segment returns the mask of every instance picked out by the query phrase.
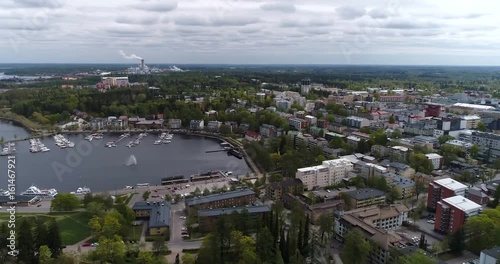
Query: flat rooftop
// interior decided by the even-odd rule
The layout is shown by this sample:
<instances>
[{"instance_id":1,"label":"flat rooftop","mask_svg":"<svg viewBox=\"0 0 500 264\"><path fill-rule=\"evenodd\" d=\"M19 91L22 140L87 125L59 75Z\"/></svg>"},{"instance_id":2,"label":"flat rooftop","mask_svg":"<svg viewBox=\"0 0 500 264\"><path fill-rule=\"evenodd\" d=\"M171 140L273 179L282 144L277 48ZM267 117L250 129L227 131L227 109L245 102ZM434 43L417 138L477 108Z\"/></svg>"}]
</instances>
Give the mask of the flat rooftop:
<instances>
[{"instance_id":1,"label":"flat rooftop","mask_svg":"<svg viewBox=\"0 0 500 264\"><path fill-rule=\"evenodd\" d=\"M473 211L478 210L482 208L482 206L462 196L458 195L441 200L465 212Z\"/></svg>"},{"instance_id":2,"label":"flat rooftop","mask_svg":"<svg viewBox=\"0 0 500 264\"><path fill-rule=\"evenodd\" d=\"M243 190L239 190L222 193L203 196L186 199L186 203L188 206L192 206L202 204L213 202L221 200L226 200L228 199L242 197L242 196L255 195L254 191L249 189L245 189Z\"/></svg>"},{"instance_id":3,"label":"flat rooftop","mask_svg":"<svg viewBox=\"0 0 500 264\"><path fill-rule=\"evenodd\" d=\"M460 190L464 190L468 188L469 187L463 184L462 183L450 178L444 178L433 182L448 189L455 191Z\"/></svg>"},{"instance_id":4,"label":"flat rooftop","mask_svg":"<svg viewBox=\"0 0 500 264\"><path fill-rule=\"evenodd\" d=\"M272 210L266 205L263 205L259 206L238 207L232 208L223 208L213 209L199 210L198 212L198 216L209 217L214 216L218 216L224 214L231 214L234 212L242 213L241 212L246 209L247 210L249 214L270 212Z\"/></svg>"},{"instance_id":5,"label":"flat rooftop","mask_svg":"<svg viewBox=\"0 0 500 264\"><path fill-rule=\"evenodd\" d=\"M384 196L385 194L384 192L377 189L370 188L366 188L364 189L360 189L344 193L347 195L357 200L364 200L377 197Z\"/></svg>"},{"instance_id":6,"label":"flat rooftop","mask_svg":"<svg viewBox=\"0 0 500 264\"><path fill-rule=\"evenodd\" d=\"M442 158L442 156L435 153L431 153L429 154L425 154L428 159L438 159Z\"/></svg>"}]
</instances>

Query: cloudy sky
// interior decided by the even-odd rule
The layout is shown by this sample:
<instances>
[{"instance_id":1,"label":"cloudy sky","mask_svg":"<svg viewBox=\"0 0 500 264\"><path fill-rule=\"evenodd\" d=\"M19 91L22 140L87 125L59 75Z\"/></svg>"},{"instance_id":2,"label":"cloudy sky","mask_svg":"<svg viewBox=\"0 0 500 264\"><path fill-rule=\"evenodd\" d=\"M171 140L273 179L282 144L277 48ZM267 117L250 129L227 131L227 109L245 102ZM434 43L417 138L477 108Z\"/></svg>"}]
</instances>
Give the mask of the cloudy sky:
<instances>
[{"instance_id":1,"label":"cloudy sky","mask_svg":"<svg viewBox=\"0 0 500 264\"><path fill-rule=\"evenodd\" d=\"M457 1L453 0L349 0L119 0L0 0L0 7L0 62L136 63L124 58L118 50L143 57L147 63L218 63L241 64L351 64L500 65L500 0Z\"/></svg>"}]
</instances>

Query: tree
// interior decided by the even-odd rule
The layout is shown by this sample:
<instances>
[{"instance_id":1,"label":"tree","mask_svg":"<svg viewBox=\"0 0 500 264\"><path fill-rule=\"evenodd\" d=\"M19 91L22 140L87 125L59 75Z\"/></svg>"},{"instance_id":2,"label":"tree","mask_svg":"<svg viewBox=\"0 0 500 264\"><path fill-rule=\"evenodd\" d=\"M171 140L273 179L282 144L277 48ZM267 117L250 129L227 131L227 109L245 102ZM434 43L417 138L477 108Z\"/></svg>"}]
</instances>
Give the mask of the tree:
<instances>
[{"instance_id":1,"label":"tree","mask_svg":"<svg viewBox=\"0 0 500 264\"><path fill-rule=\"evenodd\" d=\"M202 192L201 191L198 187L196 187L193 193L193 195L197 197L198 196L200 196Z\"/></svg>"},{"instance_id":2,"label":"tree","mask_svg":"<svg viewBox=\"0 0 500 264\"><path fill-rule=\"evenodd\" d=\"M90 215L95 215L100 216L104 213L105 209L103 204L98 202L93 201L89 203L86 206L87 211L88 211L92 214Z\"/></svg>"},{"instance_id":3,"label":"tree","mask_svg":"<svg viewBox=\"0 0 500 264\"><path fill-rule=\"evenodd\" d=\"M102 237L99 241L98 245L93 253L95 258L100 261L106 263L119 263L123 262L125 255L125 246L122 240L119 236L114 236L116 237L110 238Z\"/></svg>"},{"instance_id":4,"label":"tree","mask_svg":"<svg viewBox=\"0 0 500 264\"><path fill-rule=\"evenodd\" d=\"M47 228L43 220L38 218L35 222L35 230L33 234L34 243L34 247L35 249L39 249L42 245L46 245L47 241L48 233Z\"/></svg>"},{"instance_id":5,"label":"tree","mask_svg":"<svg viewBox=\"0 0 500 264\"><path fill-rule=\"evenodd\" d=\"M396 121L396 119L394 115L391 115L389 118L389 122L390 124L394 124Z\"/></svg>"},{"instance_id":6,"label":"tree","mask_svg":"<svg viewBox=\"0 0 500 264\"><path fill-rule=\"evenodd\" d=\"M203 195L205 196L210 194L210 190L209 189L205 187L203 191Z\"/></svg>"},{"instance_id":7,"label":"tree","mask_svg":"<svg viewBox=\"0 0 500 264\"><path fill-rule=\"evenodd\" d=\"M431 174L433 167L432 160L428 159L426 155L422 153L416 153L418 154L414 154L410 155L409 161L409 165L417 171L426 174Z\"/></svg>"},{"instance_id":8,"label":"tree","mask_svg":"<svg viewBox=\"0 0 500 264\"><path fill-rule=\"evenodd\" d=\"M415 185L415 189L416 199L418 200L420 194L425 193L426 191L425 185L424 185L423 181L419 180L416 180Z\"/></svg>"},{"instance_id":9,"label":"tree","mask_svg":"<svg viewBox=\"0 0 500 264\"><path fill-rule=\"evenodd\" d=\"M31 226L28 220L24 219L25 220L21 220L18 237L17 242L18 243L17 248L19 250L18 259L25 263L36 263L34 243L32 235Z\"/></svg>"},{"instance_id":10,"label":"tree","mask_svg":"<svg viewBox=\"0 0 500 264\"><path fill-rule=\"evenodd\" d=\"M476 159L478 154L480 150L480 147L476 144L474 144L469 151L470 151L470 154L472 158Z\"/></svg>"},{"instance_id":11,"label":"tree","mask_svg":"<svg viewBox=\"0 0 500 264\"><path fill-rule=\"evenodd\" d=\"M454 140L455 138L455 137L448 135L443 135L439 137L438 140L439 144L441 144L441 145L446 143L447 141Z\"/></svg>"},{"instance_id":12,"label":"tree","mask_svg":"<svg viewBox=\"0 0 500 264\"><path fill-rule=\"evenodd\" d=\"M158 255L162 253L163 252L167 252L168 250L168 249L165 243L165 237L163 236L156 236L152 246L152 251L156 254Z\"/></svg>"},{"instance_id":13,"label":"tree","mask_svg":"<svg viewBox=\"0 0 500 264\"><path fill-rule=\"evenodd\" d=\"M53 219L52 219L49 225L47 236L47 245L50 249L53 257L56 258L62 253L62 248L63 248L61 235L60 232L57 222Z\"/></svg>"},{"instance_id":14,"label":"tree","mask_svg":"<svg viewBox=\"0 0 500 264\"><path fill-rule=\"evenodd\" d=\"M398 264L436 264L438 260L433 259L426 255L425 251L424 251L420 249L415 252L409 255L405 255L398 258Z\"/></svg>"},{"instance_id":15,"label":"tree","mask_svg":"<svg viewBox=\"0 0 500 264\"><path fill-rule=\"evenodd\" d=\"M274 257L273 250L275 246L274 244L274 240L273 236L267 227L265 227L258 233L256 241L256 252L262 262L267 263L272 263L272 261Z\"/></svg>"},{"instance_id":16,"label":"tree","mask_svg":"<svg viewBox=\"0 0 500 264\"><path fill-rule=\"evenodd\" d=\"M56 197L52 199L51 204L51 211L65 211L67 212L76 210L80 205L81 203L79 199L73 194L65 193L61 193L56 196Z\"/></svg>"},{"instance_id":17,"label":"tree","mask_svg":"<svg viewBox=\"0 0 500 264\"><path fill-rule=\"evenodd\" d=\"M423 250L424 251L426 251L428 246L428 245L424 232L423 234L422 232L421 237L419 241L419 248Z\"/></svg>"},{"instance_id":18,"label":"tree","mask_svg":"<svg viewBox=\"0 0 500 264\"><path fill-rule=\"evenodd\" d=\"M183 264L195 264L196 260L195 256L191 254L187 253L186 253L181 257L182 263Z\"/></svg>"},{"instance_id":19,"label":"tree","mask_svg":"<svg viewBox=\"0 0 500 264\"><path fill-rule=\"evenodd\" d=\"M149 264L153 263L155 258L154 257L152 252L150 251L140 251L137 257L137 263L142 264Z\"/></svg>"},{"instance_id":20,"label":"tree","mask_svg":"<svg viewBox=\"0 0 500 264\"><path fill-rule=\"evenodd\" d=\"M487 130L487 128L485 124L481 121L480 121L477 126L477 130L478 130L483 132Z\"/></svg>"},{"instance_id":21,"label":"tree","mask_svg":"<svg viewBox=\"0 0 500 264\"><path fill-rule=\"evenodd\" d=\"M459 229L458 231L454 232L451 236L449 244L450 251L454 254L457 255L461 255L466 246L465 241L465 234L463 230L464 229Z\"/></svg>"},{"instance_id":22,"label":"tree","mask_svg":"<svg viewBox=\"0 0 500 264\"><path fill-rule=\"evenodd\" d=\"M320 239L322 243L323 242L325 237L325 233L329 238L329 235L333 232L334 224L333 218L331 214L326 213L322 213L324 214L321 214L318 220L319 226L319 232L321 235Z\"/></svg>"},{"instance_id":23,"label":"tree","mask_svg":"<svg viewBox=\"0 0 500 264\"><path fill-rule=\"evenodd\" d=\"M370 242L366 240L361 230L357 228L354 228L347 233L345 237L344 249L342 253L343 258L345 259L347 263L354 264L359 264L364 263L371 252L372 246Z\"/></svg>"},{"instance_id":24,"label":"tree","mask_svg":"<svg viewBox=\"0 0 500 264\"><path fill-rule=\"evenodd\" d=\"M143 200L146 201L147 201L151 193L150 191L145 191L142 196Z\"/></svg>"},{"instance_id":25,"label":"tree","mask_svg":"<svg viewBox=\"0 0 500 264\"><path fill-rule=\"evenodd\" d=\"M53 260L51 251L48 246L44 245L43 245L39 247L39 264L50 264L54 263L54 258Z\"/></svg>"}]
</instances>

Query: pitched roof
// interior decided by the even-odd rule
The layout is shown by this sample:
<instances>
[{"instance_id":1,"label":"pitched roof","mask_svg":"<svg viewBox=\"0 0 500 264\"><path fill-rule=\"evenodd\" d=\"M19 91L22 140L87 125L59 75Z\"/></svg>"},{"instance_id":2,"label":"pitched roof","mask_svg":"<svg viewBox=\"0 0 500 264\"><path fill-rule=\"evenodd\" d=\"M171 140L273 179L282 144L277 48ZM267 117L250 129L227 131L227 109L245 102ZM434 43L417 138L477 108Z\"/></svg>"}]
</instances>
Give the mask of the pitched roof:
<instances>
[{"instance_id":1,"label":"pitched roof","mask_svg":"<svg viewBox=\"0 0 500 264\"><path fill-rule=\"evenodd\" d=\"M193 206L212 202L222 200L250 195L255 195L254 191L249 189L245 189L243 190L239 190L222 193L203 196L186 199L186 204L189 206Z\"/></svg>"}]
</instances>

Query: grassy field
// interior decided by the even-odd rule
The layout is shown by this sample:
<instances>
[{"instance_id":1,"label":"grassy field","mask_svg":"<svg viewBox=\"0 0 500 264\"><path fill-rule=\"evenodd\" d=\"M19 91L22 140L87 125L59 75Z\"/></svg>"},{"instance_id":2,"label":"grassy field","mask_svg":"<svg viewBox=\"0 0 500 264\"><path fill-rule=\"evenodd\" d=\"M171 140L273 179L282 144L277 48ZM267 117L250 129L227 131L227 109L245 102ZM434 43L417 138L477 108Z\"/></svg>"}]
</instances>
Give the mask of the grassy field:
<instances>
[{"instance_id":1,"label":"grassy field","mask_svg":"<svg viewBox=\"0 0 500 264\"><path fill-rule=\"evenodd\" d=\"M90 235L90 228L88 227L88 223L90 219L90 214L87 212L75 212L71 213L50 213L46 214L40 213L16 213L16 221L19 221L21 219L28 219L32 220L39 219L43 219L45 223L54 218L58 223L61 234L61 237L64 245L71 245L76 243L84 239ZM7 213L0 213L0 222L8 221L10 215Z\"/></svg>"},{"instance_id":2,"label":"grassy field","mask_svg":"<svg viewBox=\"0 0 500 264\"><path fill-rule=\"evenodd\" d=\"M142 231L143 226L141 225L139 226L132 226L129 230L128 236L128 240L136 241L140 241L140 238Z\"/></svg>"}]
</instances>

